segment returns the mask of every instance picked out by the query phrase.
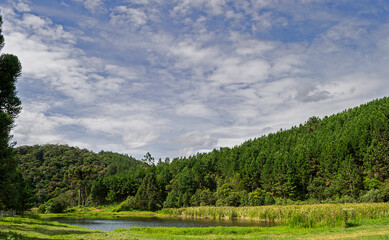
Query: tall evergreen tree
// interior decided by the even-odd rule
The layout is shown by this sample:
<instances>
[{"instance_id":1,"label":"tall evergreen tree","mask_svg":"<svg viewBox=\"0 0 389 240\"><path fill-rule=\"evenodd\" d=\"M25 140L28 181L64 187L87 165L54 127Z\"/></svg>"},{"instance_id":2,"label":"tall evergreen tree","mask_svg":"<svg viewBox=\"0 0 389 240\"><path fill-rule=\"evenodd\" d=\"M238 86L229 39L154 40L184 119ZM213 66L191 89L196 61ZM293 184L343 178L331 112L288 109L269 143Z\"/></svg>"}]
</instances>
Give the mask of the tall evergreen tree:
<instances>
[{"instance_id":1,"label":"tall evergreen tree","mask_svg":"<svg viewBox=\"0 0 389 240\"><path fill-rule=\"evenodd\" d=\"M16 196L18 192L16 182L18 182L17 166L17 162L14 156L14 151L12 147L10 132L14 125L14 118L20 113L21 107L21 101L16 95L17 91L15 85L17 79L21 74L21 64L16 56L9 54L2 54L0 57L0 210L2 209L17 208L18 204L15 199L19 199ZM2 18L0 15L0 51L4 45L4 38L2 34Z\"/></svg>"}]
</instances>

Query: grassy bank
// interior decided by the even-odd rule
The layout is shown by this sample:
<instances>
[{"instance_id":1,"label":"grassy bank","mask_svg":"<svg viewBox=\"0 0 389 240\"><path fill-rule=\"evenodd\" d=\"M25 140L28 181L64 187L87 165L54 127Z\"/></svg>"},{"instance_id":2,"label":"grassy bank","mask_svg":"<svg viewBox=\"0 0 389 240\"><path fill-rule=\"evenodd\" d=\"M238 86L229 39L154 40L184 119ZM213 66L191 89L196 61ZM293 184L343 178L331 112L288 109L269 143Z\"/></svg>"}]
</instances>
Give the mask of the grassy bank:
<instances>
[{"instance_id":1,"label":"grassy bank","mask_svg":"<svg viewBox=\"0 0 389 240\"><path fill-rule=\"evenodd\" d=\"M66 216L73 217L71 216L78 217L84 217L82 216L91 217L95 216L98 217L109 217L132 216L143 217L158 216L163 214L158 212L141 211L137 210L131 211L124 211L120 212L116 211L118 205L105 205L103 206L93 206L87 207L81 206L68 209L63 213L53 213L39 214L36 209L32 209L31 214L34 215L38 215L42 218L63 217L68 217Z\"/></svg>"},{"instance_id":2,"label":"grassy bank","mask_svg":"<svg viewBox=\"0 0 389 240\"><path fill-rule=\"evenodd\" d=\"M293 227L297 226L310 227L318 227L322 226L333 227L347 225L349 221L353 220L376 219L389 217L389 203L358 203L354 204L324 204L302 205L279 206L277 205L253 207L194 207L174 209L164 209L159 212L162 214L176 216L221 219L249 219L276 222L278 222L284 225L286 224Z\"/></svg>"},{"instance_id":3,"label":"grassy bank","mask_svg":"<svg viewBox=\"0 0 389 240\"><path fill-rule=\"evenodd\" d=\"M110 207L86 208L77 208L65 214L34 215L29 217L6 217L0 218L0 239L91 239L95 240L102 239L340 239L389 239L389 203L370 203L368 204L327 204L284 206L238 207L198 207L174 209L164 209L156 213L152 212L113 212ZM195 228L165 228L161 227L155 228L148 227L144 228L136 227L128 229L119 229L108 232L93 230L51 222L44 221L45 217L62 216L103 216L107 217L128 216L128 215L141 216L164 216L169 215L187 217L216 218L231 218L252 219L278 222L282 224L274 227L217 227Z\"/></svg>"},{"instance_id":4,"label":"grassy bank","mask_svg":"<svg viewBox=\"0 0 389 240\"><path fill-rule=\"evenodd\" d=\"M376 219L372 220L352 220L352 227L346 228L342 227L328 228L330 227L308 228L281 226L267 228L255 227L220 227L198 228L142 228L134 227L130 229L120 229L110 232L98 231L56 223L43 221L38 219L15 217L5 217L0 219L0 239L19 239L23 240L58 239L91 239L95 240L104 239L172 239L180 240L191 239L293 239L389 239L389 218Z\"/></svg>"}]
</instances>

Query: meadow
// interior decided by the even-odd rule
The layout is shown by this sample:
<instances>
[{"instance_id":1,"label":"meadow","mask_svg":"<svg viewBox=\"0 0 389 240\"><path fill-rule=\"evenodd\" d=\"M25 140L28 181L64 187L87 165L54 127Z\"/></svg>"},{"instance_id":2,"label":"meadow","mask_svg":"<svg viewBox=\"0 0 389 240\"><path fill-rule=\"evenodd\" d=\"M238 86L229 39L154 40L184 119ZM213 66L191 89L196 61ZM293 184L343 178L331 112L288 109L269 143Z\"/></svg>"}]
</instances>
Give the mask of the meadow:
<instances>
[{"instance_id":1,"label":"meadow","mask_svg":"<svg viewBox=\"0 0 389 240\"><path fill-rule=\"evenodd\" d=\"M148 215L160 216L173 215L187 217L229 218L254 219L265 221L276 221L280 223L277 227L217 227L195 228L169 228L133 227L129 229L117 229L113 231L100 231L51 222L44 221L45 215L34 215L23 217L17 216L0 218L0 239L95 239L219 239L340 239L389 239L389 203L366 203L362 204L326 204L282 206L242 207L197 207L174 209L164 209L158 212L124 212L115 214ZM62 215L109 215L109 210L96 211L91 210L68 213Z\"/></svg>"}]
</instances>

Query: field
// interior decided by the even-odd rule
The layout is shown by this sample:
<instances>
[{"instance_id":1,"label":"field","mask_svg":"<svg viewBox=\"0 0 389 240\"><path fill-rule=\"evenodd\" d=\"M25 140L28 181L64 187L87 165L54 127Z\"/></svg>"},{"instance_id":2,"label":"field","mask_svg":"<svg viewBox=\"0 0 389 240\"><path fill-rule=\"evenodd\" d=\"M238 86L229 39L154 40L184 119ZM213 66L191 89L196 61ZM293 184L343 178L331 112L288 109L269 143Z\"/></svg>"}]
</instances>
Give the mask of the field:
<instances>
[{"instance_id":1,"label":"field","mask_svg":"<svg viewBox=\"0 0 389 240\"><path fill-rule=\"evenodd\" d=\"M172 214L189 217L191 216L221 218L246 218L271 220L280 222L281 226L269 227L218 227L196 228L143 228L135 227L128 229L119 229L109 232L93 230L51 222L43 221L44 216L35 215L22 218L21 216L0 218L0 239L31 239L35 240L44 239L163 239L291 239L389 239L389 203L381 203L379 204L333 204L290 206L277 206L233 208L229 207L220 208L208 207L173 209L164 209L155 215ZM133 213L125 212L124 214L142 214L142 212ZM85 214L92 214L92 211Z\"/></svg>"}]
</instances>

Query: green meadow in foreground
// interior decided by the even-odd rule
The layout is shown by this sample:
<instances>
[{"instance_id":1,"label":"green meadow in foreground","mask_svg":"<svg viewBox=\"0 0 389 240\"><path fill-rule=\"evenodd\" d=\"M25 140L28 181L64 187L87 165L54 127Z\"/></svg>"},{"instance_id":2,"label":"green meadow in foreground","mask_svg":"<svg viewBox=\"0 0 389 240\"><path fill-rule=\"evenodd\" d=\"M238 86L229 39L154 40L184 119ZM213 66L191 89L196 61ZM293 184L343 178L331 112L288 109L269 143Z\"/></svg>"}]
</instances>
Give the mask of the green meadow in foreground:
<instances>
[{"instance_id":1,"label":"green meadow in foreground","mask_svg":"<svg viewBox=\"0 0 389 240\"><path fill-rule=\"evenodd\" d=\"M5 217L0 219L0 239L27 239L31 240L46 239L91 239L95 240L102 239L198 239L340 239L389 239L389 218L385 218L373 220L356 220L352 221L352 227L346 228L342 227L328 228L330 227L308 228L281 226L265 228L257 227L218 227L196 228L142 228L134 227L130 229L120 229L110 232L99 231L52 222L48 222L37 219L16 217Z\"/></svg>"},{"instance_id":2,"label":"green meadow in foreground","mask_svg":"<svg viewBox=\"0 0 389 240\"><path fill-rule=\"evenodd\" d=\"M146 212L124 212L120 215L153 215L158 216L165 215L172 215L186 217L229 218L254 219L279 222L280 226L270 227L216 227L194 228L169 228L159 227L155 228L147 227L133 227L129 229L117 229L113 231L99 231L41 220L48 215L34 215L26 217L6 217L0 218L0 239L91 239L95 240L100 239L340 239L389 239L389 203L363 203L361 204L326 204L282 206L242 207L206 207L171 209L165 209L156 213ZM104 215L93 210L86 212L79 212L80 215ZM78 214L73 212L69 214L62 214L62 216L74 216ZM110 213L103 211L105 215Z\"/></svg>"}]
</instances>

